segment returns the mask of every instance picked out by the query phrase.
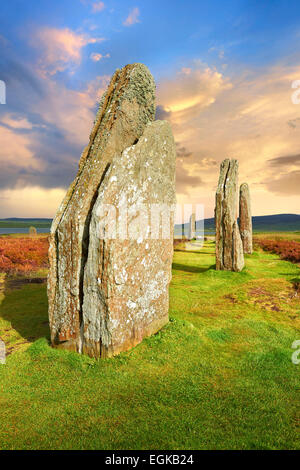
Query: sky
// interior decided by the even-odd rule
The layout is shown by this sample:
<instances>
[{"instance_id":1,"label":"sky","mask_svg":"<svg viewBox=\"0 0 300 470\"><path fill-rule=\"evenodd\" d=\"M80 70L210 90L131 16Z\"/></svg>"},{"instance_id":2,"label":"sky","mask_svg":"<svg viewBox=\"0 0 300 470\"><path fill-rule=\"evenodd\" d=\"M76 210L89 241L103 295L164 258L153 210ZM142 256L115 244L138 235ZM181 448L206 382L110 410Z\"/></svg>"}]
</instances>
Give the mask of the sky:
<instances>
[{"instance_id":1,"label":"sky","mask_svg":"<svg viewBox=\"0 0 300 470\"><path fill-rule=\"evenodd\" d=\"M300 1L216 0L212 1L192 0L38 0L11 0L1 3L0 34L0 80L6 84L6 104L0 104L0 217L53 217L68 187L76 173L81 153L88 141L99 100L115 70L129 63L142 62L148 66L157 83L157 118L171 122L177 149L177 199L179 203L204 204L205 217L212 217L220 162L226 158L238 158L240 167L240 183L249 182L253 215L300 213Z\"/></svg>"}]
</instances>

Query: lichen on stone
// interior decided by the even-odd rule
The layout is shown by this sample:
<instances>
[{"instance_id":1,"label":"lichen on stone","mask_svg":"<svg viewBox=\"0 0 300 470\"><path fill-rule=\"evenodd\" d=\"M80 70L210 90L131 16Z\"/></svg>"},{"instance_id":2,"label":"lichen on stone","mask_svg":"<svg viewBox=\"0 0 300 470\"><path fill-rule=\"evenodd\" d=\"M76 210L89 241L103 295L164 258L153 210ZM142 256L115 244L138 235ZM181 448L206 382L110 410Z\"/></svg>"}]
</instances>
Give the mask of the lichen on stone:
<instances>
[{"instance_id":1,"label":"lichen on stone","mask_svg":"<svg viewBox=\"0 0 300 470\"><path fill-rule=\"evenodd\" d=\"M237 219L237 195L238 173L238 161L226 159L221 163L220 170L220 175L216 195L215 215L216 237L216 270L222 270L241 271L244 266L244 260L242 244Z\"/></svg>"},{"instance_id":2,"label":"lichen on stone","mask_svg":"<svg viewBox=\"0 0 300 470\"><path fill-rule=\"evenodd\" d=\"M125 196L132 205L139 201L150 203L151 188L158 181L167 191L153 190L153 199L161 191L161 199L175 200L175 149L173 136L167 124L161 122L153 123L155 114L155 83L147 67L142 64L131 64L115 72L107 89L100 102L89 141L80 158L78 172L55 216L51 229L49 255L50 265L48 281L49 316L52 346L76 350L97 357L115 354L136 344L146 335L155 332L168 320L168 295L166 287L162 296L161 304L151 305L148 311L153 313L152 319L134 323L134 317L126 318L126 304L124 299L136 303L130 292L126 292L129 280L135 272L134 286L139 286L137 292L142 289L142 282L149 282L155 274L145 263L141 250L145 250L145 245L136 241L120 240L119 245L110 240L98 240L97 235L98 226L97 215L98 201L104 199L121 203ZM171 266L173 241L169 241L162 246L153 244L153 265L160 270L162 262L156 252L164 255L163 261L169 280ZM123 264L119 274L114 271L113 264L121 259ZM150 185L145 175L154 181ZM145 271L148 275L143 279L141 273ZM135 269L138 264L141 268L141 272ZM123 302L117 302L121 297Z\"/></svg>"}]
</instances>

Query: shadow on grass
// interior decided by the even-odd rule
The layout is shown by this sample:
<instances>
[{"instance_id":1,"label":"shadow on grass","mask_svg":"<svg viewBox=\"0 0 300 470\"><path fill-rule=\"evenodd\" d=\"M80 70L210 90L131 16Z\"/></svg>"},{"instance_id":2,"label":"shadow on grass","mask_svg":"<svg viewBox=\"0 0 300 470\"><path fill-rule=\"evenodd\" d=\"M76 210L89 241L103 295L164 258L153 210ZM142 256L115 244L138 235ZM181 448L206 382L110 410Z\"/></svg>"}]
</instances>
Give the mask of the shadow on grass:
<instances>
[{"instance_id":1,"label":"shadow on grass","mask_svg":"<svg viewBox=\"0 0 300 470\"><path fill-rule=\"evenodd\" d=\"M189 272L194 273L203 273L213 269L215 269L215 265L211 265L210 267L202 267L190 266L177 263L173 263L172 267L173 269L173 270Z\"/></svg>"},{"instance_id":2,"label":"shadow on grass","mask_svg":"<svg viewBox=\"0 0 300 470\"><path fill-rule=\"evenodd\" d=\"M22 344L20 341L27 342L32 342L42 337L50 338L48 319L46 284L38 278L35 283L32 278L30 281L23 279L10 279L6 280L2 289L3 298L0 304L0 319L7 321L3 325L3 332L1 332L5 337L7 342L12 346Z\"/></svg>"},{"instance_id":3,"label":"shadow on grass","mask_svg":"<svg viewBox=\"0 0 300 470\"><path fill-rule=\"evenodd\" d=\"M289 281L291 282L293 286L296 291L296 292L300 292L300 277L298 278L294 278Z\"/></svg>"},{"instance_id":4,"label":"shadow on grass","mask_svg":"<svg viewBox=\"0 0 300 470\"><path fill-rule=\"evenodd\" d=\"M214 256L215 253L213 251L209 252L199 251L201 250L197 251L181 249L176 249L175 247L174 252L181 252L189 254L196 254L201 255L205 254L209 255Z\"/></svg>"}]
</instances>

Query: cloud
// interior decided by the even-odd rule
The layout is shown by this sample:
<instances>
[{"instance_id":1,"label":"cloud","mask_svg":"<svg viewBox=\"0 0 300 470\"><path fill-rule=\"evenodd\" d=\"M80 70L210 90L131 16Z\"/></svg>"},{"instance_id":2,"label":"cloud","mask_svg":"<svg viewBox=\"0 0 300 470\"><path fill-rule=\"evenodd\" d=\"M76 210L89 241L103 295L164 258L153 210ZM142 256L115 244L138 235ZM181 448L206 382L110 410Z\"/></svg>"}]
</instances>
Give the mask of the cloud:
<instances>
[{"instance_id":1,"label":"cloud","mask_svg":"<svg viewBox=\"0 0 300 470\"><path fill-rule=\"evenodd\" d=\"M299 161L300 149L298 128L300 107L291 103L291 81L299 79L300 67L280 66L243 71L231 69L232 76L225 75L224 70L208 66L196 60L187 63L171 76L162 78L158 84L157 118L166 119L171 123L177 146L177 193L179 202L204 203L206 208L205 217L212 216L220 162L227 157L239 159L241 180L250 183L254 215L284 212L299 212L299 201L297 189L299 182ZM65 70L80 64L84 48L100 40L68 29L59 30L48 28L48 32L39 42L36 34L34 45L40 60L30 67L3 46L0 59L1 77L7 84L7 105L0 110L0 160L1 170L0 179L1 197L12 197L8 216L16 213L14 209L27 192L36 196L49 193L49 202L44 205L53 208L53 214L64 191L75 175L80 155L87 142L96 110L96 102L107 86L109 76L100 76L76 89L72 89L55 76L55 70ZM89 50L87 55L94 59L104 60L105 55L92 55ZM21 208L26 210L26 200Z\"/></svg>"},{"instance_id":2,"label":"cloud","mask_svg":"<svg viewBox=\"0 0 300 470\"><path fill-rule=\"evenodd\" d=\"M202 111L213 104L221 93L231 88L231 83L220 73L216 70L201 65L193 68L189 67L183 67L173 78L162 81L158 86L158 102L160 106L158 109L168 113L168 118L172 123L177 132L176 135L179 140L188 137L189 129L193 129L195 121Z\"/></svg>"},{"instance_id":3,"label":"cloud","mask_svg":"<svg viewBox=\"0 0 300 470\"><path fill-rule=\"evenodd\" d=\"M9 100L6 106L1 108L0 121L0 168L0 190L12 189L18 191L25 187L30 194L33 187L49 191L49 198L54 194L53 189L59 189L59 193L64 192L76 174L79 159L83 148L87 144L95 115L98 101L105 90L110 77L106 76L99 76L78 90L69 89L60 81L55 81L53 75L42 76L34 73L34 69L29 70L20 63L16 64L13 60L7 59L5 50L3 50L1 61L3 74L8 77ZM4 209L1 205L1 216ZM52 208L52 203L49 199L49 204ZM11 210L13 206L13 200L10 206ZM14 206L17 208L17 199Z\"/></svg>"},{"instance_id":4,"label":"cloud","mask_svg":"<svg viewBox=\"0 0 300 470\"><path fill-rule=\"evenodd\" d=\"M95 62L97 62L101 60L106 58L110 58L110 54L108 53L104 55L103 55L100 53L92 53L90 56L91 59Z\"/></svg>"},{"instance_id":5,"label":"cloud","mask_svg":"<svg viewBox=\"0 0 300 470\"><path fill-rule=\"evenodd\" d=\"M215 190L217 185L220 162L226 158L238 158L240 165L240 181L247 181L250 185L253 203L253 211L254 215L283 212L289 211L299 213L299 200L293 196L300 181L297 171L300 148L299 135L287 122L297 123L299 118L299 107L291 103L291 83L299 77L299 67L280 66L249 70L243 72L232 70L233 77L227 77L217 69L208 67L197 60L181 68L174 76L162 79L158 84L157 114L159 118L166 119L171 123L177 145L178 159L182 159L179 173L178 198L179 202L203 202L206 206L206 216L213 216ZM198 185L194 186L195 180L190 182L188 175L198 179ZM280 194L285 196L284 200L280 200ZM283 186L290 185L290 189Z\"/></svg>"},{"instance_id":6,"label":"cloud","mask_svg":"<svg viewBox=\"0 0 300 470\"><path fill-rule=\"evenodd\" d=\"M300 196L300 170L296 170L298 171L293 171L286 174L281 175L279 178L272 180L266 184L268 190L282 196L283 195L296 195Z\"/></svg>"},{"instance_id":7,"label":"cloud","mask_svg":"<svg viewBox=\"0 0 300 470\"><path fill-rule=\"evenodd\" d=\"M273 166L279 166L279 167L284 165L285 166L300 166L300 154L296 154L298 155L294 155L284 156L268 160L269 164ZM300 186L300 182L299 180L299 184Z\"/></svg>"},{"instance_id":8,"label":"cloud","mask_svg":"<svg viewBox=\"0 0 300 470\"><path fill-rule=\"evenodd\" d=\"M184 146L180 146L180 143L176 142L176 150L177 158L183 159L181 158L187 158L191 156L192 154L192 152L189 152Z\"/></svg>"},{"instance_id":9,"label":"cloud","mask_svg":"<svg viewBox=\"0 0 300 470\"><path fill-rule=\"evenodd\" d=\"M92 11L93 13L97 13L103 11L105 7L105 6L104 2L100 1L98 2L96 2L92 4Z\"/></svg>"},{"instance_id":10,"label":"cloud","mask_svg":"<svg viewBox=\"0 0 300 470\"><path fill-rule=\"evenodd\" d=\"M5 203L1 204L1 218L10 217L47 217L51 218L55 213L65 194L65 189L47 189L36 186L32 186L32 187L0 189L0 199L5 201Z\"/></svg>"},{"instance_id":11,"label":"cloud","mask_svg":"<svg viewBox=\"0 0 300 470\"><path fill-rule=\"evenodd\" d=\"M39 61L39 65L42 72L52 75L71 67L77 66L81 63L82 53L82 49L89 44L99 43L105 40L104 38L97 38L91 37L85 34L80 34L75 32L68 28L61 29L46 27L37 31L31 43L36 48L42 51Z\"/></svg>"},{"instance_id":12,"label":"cloud","mask_svg":"<svg viewBox=\"0 0 300 470\"><path fill-rule=\"evenodd\" d=\"M0 61L1 71L1 79L5 81L6 85L7 99L7 105L5 109L10 105L17 107L26 105L26 103L30 103L33 99L42 98L44 95L44 88L43 83L32 68L23 63L21 59L16 60L11 56L10 51L6 51L5 48L1 50L1 57ZM24 88L26 90L26 94L24 94ZM21 93L22 89L23 93Z\"/></svg>"},{"instance_id":13,"label":"cloud","mask_svg":"<svg viewBox=\"0 0 300 470\"><path fill-rule=\"evenodd\" d=\"M140 14L140 11L138 7L136 7L132 9L129 14L125 21L124 20L123 25L129 27L135 24L140 22L139 18Z\"/></svg>"},{"instance_id":14,"label":"cloud","mask_svg":"<svg viewBox=\"0 0 300 470\"><path fill-rule=\"evenodd\" d=\"M162 105L158 105L156 108L156 114L155 119L158 120L167 120L170 116L171 113L167 111L166 110Z\"/></svg>"},{"instance_id":15,"label":"cloud","mask_svg":"<svg viewBox=\"0 0 300 470\"><path fill-rule=\"evenodd\" d=\"M1 143L0 152L1 172L2 176L4 172L3 169L5 165L22 167L20 166L28 166L39 167L34 157L34 153L30 149L30 138L26 135L21 135L12 130L0 125L0 139Z\"/></svg>"},{"instance_id":16,"label":"cloud","mask_svg":"<svg viewBox=\"0 0 300 470\"><path fill-rule=\"evenodd\" d=\"M109 76L99 76L87 84L85 89L81 90L74 90L68 89L65 85L56 83L50 79L47 80L47 92L46 105L41 106L41 103L32 103L32 109L34 113L39 113L44 123L58 129L66 141L73 145L75 144L83 147L87 144L90 131L95 115L97 101L99 101L106 88L110 78Z\"/></svg>"},{"instance_id":17,"label":"cloud","mask_svg":"<svg viewBox=\"0 0 300 470\"><path fill-rule=\"evenodd\" d=\"M212 153L199 143L199 121L203 112L215 103L220 95L233 87L229 80L216 70L198 63L191 66L181 68L174 77L165 79L158 84L158 104L156 114L158 118L170 121L175 135L177 156L177 193L187 196L187 201L197 191L199 195L208 184L207 177L203 178L204 172L210 172L218 164Z\"/></svg>"},{"instance_id":18,"label":"cloud","mask_svg":"<svg viewBox=\"0 0 300 470\"><path fill-rule=\"evenodd\" d=\"M30 123L26 117L16 116L15 116L11 114L5 114L1 119L1 123L6 125L11 128L16 129L20 129L27 130L32 129L33 125L34 124Z\"/></svg>"},{"instance_id":19,"label":"cloud","mask_svg":"<svg viewBox=\"0 0 300 470\"><path fill-rule=\"evenodd\" d=\"M300 118L294 118L296 119L292 119L287 122L288 126L289 126L293 129L295 129L300 120Z\"/></svg>"},{"instance_id":20,"label":"cloud","mask_svg":"<svg viewBox=\"0 0 300 470\"><path fill-rule=\"evenodd\" d=\"M184 166L180 160L178 160L176 166L176 191L179 193L184 194L188 194L188 188L190 187L194 188L199 187L199 186L202 182L201 178L199 175L195 175L191 174L188 168Z\"/></svg>"},{"instance_id":21,"label":"cloud","mask_svg":"<svg viewBox=\"0 0 300 470\"><path fill-rule=\"evenodd\" d=\"M88 140L97 109L97 103L107 86L110 76L98 76L93 80L84 84L78 89L72 89L61 80L57 80L54 74L41 73L41 62L37 62L29 67L20 57L16 57L8 47L4 46L1 50L0 66L1 70L1 79L5 79L7 86L7 105L0 108L0 197L6 202L0 206L0 217L43 215L53 216L68 186L76 174L81 153ZM75 61L80 58L80 53L73 44L68 49L58 41L65 54L64 58L73 57ZM37 52L43 53L46 47L43 42ZM48 48L53 49L53 44Z\"/></svg>"}]
</instances>

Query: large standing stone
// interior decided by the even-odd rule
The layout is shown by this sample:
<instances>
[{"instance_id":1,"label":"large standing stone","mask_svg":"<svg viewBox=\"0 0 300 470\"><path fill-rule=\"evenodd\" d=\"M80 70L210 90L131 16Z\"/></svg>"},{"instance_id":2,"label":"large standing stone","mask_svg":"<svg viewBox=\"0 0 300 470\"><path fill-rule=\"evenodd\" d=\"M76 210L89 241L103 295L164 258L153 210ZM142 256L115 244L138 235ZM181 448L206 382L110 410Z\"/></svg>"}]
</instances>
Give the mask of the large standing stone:
<instances>
[{"instance_id":1,"label":"large standing stone","mask_svg":"<svg viewBox=\"0 0 300 470\"><path fill-rule=\"evenodd\" d=\"M114 157L121 156L124 149L133 144L142 135L147 123L154 120L155 112L155 86L153 78L148 69L143 64L133 64L115 72L106 92L102 98L88 145L81 156L77 176L69 188L65 197L55 217L51 228L49 253L50 267L48 283L49 317L52 343L61 346L78 351L82 349L80 330L82 323L83 279L83 273L88 251L89 223L93 205L96 201L98 189L105 174Z\"/></svg>"},{"instance_id":2,"label":"large standing stone","mask_svg":"<svg viewBox=\"0 0 300 470\"><path fill-rule=\"evenodd\" d=\"M243 183L240 187L239 210L239 222L240 230L244 253L252 254L253 250L252 233L252 223L251 204L249 187L247 183Z\"/></svg>"},{"instance_id":3,"label":"large standing stone","mask_svg":"<svg viewBox=\"0 0 300 470\"><path fill-rule=\"evenodd\" d=\"M116 329L116 317L110 314L114 305L119 306L118 299L115 295L123 283L114 285L111 271L117 263L111 264L111 259L127 261L134 258L132 242L125 239L120 247L115 240L98 240L98 234L94 231L97 217L93 206L101 200L109 201L112 188L108 182L114 171L122 173L124 185L129 184L129 176L121 165L125 162L125 154L132 154L141 144L140 138L151 126L146 126L155 118L155 83L149 71L143 64L133 64L116 71L101 102L90 138L90 142L84 151L80 160L78 173L56 215L51 228L49 256L50 264L48 284L49 315L52 345L81 352L85 351L93 356L110 355L126 349L139 341L147 334L157 331L167 320L166 306L168 302L167 288L171 262L169 244L166 256L162 253L164 277L161 273L162 269L155 254L153 259L152 276L150 276L150 267L147 273L149 283L163 283L165 290L155 290L162 304L148 302L151 313L140 309L136 314L140 321L135 327L124 310L120 314L118 327ZM172 172L172 160L175 154L172 135L166 131L165 124L157 129L156 142L161 146L161 154L156 146L156 157L153 161L152 175L171 191L174 184L174 173L167 182L158 177L162 157L168 162L169 176ZM138 183L144 171L136 156L135 174L130 178ZM133 303L126 285L122 292L127 303L132 307ZM142 260L138 256L135 260L135 270L139 270ZM144 197L148 198L152 188L144 186ZM115 244L114 248L122 251L112 253L109 248ZM122 279L123 268L121 262L119 275ZM142 163L145 156L140 153L139 157ZM168 241L171 246L173 241L171 236ZM140 247L136 240L135 250ZM162 195L166 197L166 191L162 190ZM142 285L138 283L138 289L142 290ZM127 328L130 333L124 335ZM111 183L114 187L115 178ZM165 279L161 282L159 276ZM95 252L99 258L95 259Z\"/></svg>"},{"instance_id":4,"label":"large standing stone","mask_svg":"<svg viewBox=\"0 0 300 470\"><path fill-rule=\"evenodd\" d=\"M219 181L216 196L215 218L216 232L216 270L222 270L241 271L244 266L243 248L238 226L237 221L237 202L238 180L238 161L226 159L221 163Z\"/></svg>"},{"instance_id":5,"label":"large standing stone","mask_svg":"<svg viewBox=\"0 0 300 470\"><path fill-rule=\"evenodd\" d=\"M189 224L189 237L188 235L189 240L196 238L196 226L195 213L192 213L190 217Z\"/></svg>"},{"instance_id":6,"label":"large standing stone","mask_svg":"<svg viewBox=\"0 0 300 470\"><path fill-rule=\"evenodd\" d=\"M161 120L147 125L143 135L136 145L130 147L124 151L120 158L114 160L102 183L91 216L89 250L84 276L83 321L84 326L83 351L91 356L98 357L107 357L128 349L136 345L146 336L153 334L168 322L169 297L168 290L171 277L171 269L173 253L173 233L175 202L175 144L169 124ZM118 207L117 214L112 213L112 222L106 227L101 227L103 213L111 207ZM103 239L106 230L116 231L116 239ZM163 234L155 231L159 226L165 230L168 238L162 239ZM160 208L166 217L164 222L158 218ZM123 228L126 217L126 208L128 213L128 227ZM115 227L114 221L115 215L118 222ZM122 234L125 239L119 239Z\"/></svg>"}]
</instances>

